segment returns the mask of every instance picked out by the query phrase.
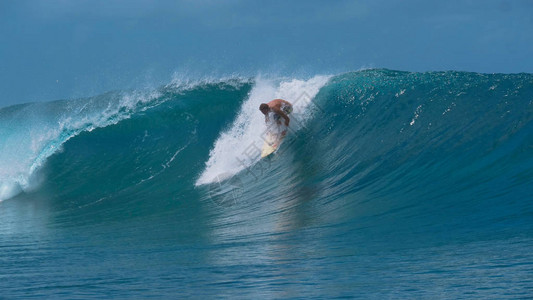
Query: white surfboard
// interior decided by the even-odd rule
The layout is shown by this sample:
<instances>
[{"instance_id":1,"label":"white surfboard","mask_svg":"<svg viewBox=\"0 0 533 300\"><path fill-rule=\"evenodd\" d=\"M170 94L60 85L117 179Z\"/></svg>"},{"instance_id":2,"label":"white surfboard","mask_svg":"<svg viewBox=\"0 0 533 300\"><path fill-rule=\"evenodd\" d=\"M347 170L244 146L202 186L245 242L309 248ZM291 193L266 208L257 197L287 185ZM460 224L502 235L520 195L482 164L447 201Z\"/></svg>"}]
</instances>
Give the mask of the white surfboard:
<instances>
[{"instance_id":1,"label":"white surfboard","mask_svg":"<svg viewBox=\"0 0 533 300\"><path fill-rule=\"evenodd\" d=\"M273 153L278 149L284 138L284 135L280 133L270 132L268 132L265 136L264 142L261 153L261 158L267 157L268 156Z\"/></svg>"}]
</instances>

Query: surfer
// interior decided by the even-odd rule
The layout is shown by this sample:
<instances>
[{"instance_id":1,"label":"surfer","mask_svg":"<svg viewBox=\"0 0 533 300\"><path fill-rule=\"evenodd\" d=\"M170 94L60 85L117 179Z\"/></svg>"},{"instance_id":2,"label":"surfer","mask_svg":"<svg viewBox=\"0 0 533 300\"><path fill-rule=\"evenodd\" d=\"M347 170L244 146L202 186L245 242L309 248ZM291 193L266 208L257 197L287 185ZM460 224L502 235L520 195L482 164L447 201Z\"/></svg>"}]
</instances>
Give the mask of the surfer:
<instances>
[{"instance_id":1,"label":"surfer","mask_svg":"<svg viewBox=\"0 0 533 300\"><path fill-rule=\"evenodd\" d=\"M290 120L291 119L287 116L292 112L293 108L291 103L285 100L281 99L275 99L267 103L262 103L258 109L265 115L265 121L267 124L270 120L270 114L272 111L274 121L279 125L281 125L281 118L285 119L285 126L289 126Z\"/></svg>"},{"instance_id":2,"label":"surfer","mask_svg":"<svg viewBox=\"0 0 533 300\"><path fill-rule=\"evenodd\" d=\"M280 99L275 99L267 103L262 103L258 109L265 115L265 122L267 126L267 129L264 133L264 144L261 153L261 159L268 156L276 151L286 135L290 121L289 115L293 110L292 104L286 100ZM285 121L285 127L282 127L282 117ZM270 122L271 117L274 122Z\"/></svg>"}]
</instances>

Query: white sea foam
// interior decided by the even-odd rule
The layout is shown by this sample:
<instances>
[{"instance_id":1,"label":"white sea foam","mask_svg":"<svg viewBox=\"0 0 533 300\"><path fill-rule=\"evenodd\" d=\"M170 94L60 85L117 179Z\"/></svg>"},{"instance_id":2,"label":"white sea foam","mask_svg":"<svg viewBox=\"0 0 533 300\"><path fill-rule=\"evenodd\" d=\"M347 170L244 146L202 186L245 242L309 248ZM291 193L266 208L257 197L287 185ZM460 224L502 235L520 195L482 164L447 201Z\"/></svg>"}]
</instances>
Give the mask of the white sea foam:
<instances>
[{"instance_id":1,"label":"white sea foam","mask_svg":"<svg viewBox=\"0 0 533 300\"><path fill-rule=\"evenodd\" d=\"M243 103L235 121L229 129L221 133L214 145L204 170L196 182L197 186L217 181L221 178L228 178L254 165L260 159L259 150L263 144L262 134L267 130L263 117L258 108L260 104L278 98L284 99L293 103L294 110L291 116L291 131L297 131L306 122L309 115L309 109L313 99L320 89L329 80L330 76L316 76L308 80L286 79L276 80L257 78L255 84L250 93L247 100Z\"/></svg>"}]
</instances>

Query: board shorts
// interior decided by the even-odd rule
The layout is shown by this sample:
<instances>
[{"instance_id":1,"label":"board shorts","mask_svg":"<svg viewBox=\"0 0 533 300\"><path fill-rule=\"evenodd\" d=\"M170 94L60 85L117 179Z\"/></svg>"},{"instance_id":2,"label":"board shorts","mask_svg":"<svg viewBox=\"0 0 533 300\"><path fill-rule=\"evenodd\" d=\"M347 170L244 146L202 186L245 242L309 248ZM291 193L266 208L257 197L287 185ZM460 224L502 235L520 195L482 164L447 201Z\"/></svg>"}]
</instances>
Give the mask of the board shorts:
<instances>
[{"instance_id":1,"label":"board shorts","mask_svg":"<svg viewBox=\"0 0 533 300\"><path fill-rule=\"evenodd\" d=\"M284 105L282 108L282 110L285 114L290 115L288 114L292 113L293 109L292 105ZM275 113L273 117L275 121L279 121L281 120L281 116Z\"/></svg>"}]
</instances>

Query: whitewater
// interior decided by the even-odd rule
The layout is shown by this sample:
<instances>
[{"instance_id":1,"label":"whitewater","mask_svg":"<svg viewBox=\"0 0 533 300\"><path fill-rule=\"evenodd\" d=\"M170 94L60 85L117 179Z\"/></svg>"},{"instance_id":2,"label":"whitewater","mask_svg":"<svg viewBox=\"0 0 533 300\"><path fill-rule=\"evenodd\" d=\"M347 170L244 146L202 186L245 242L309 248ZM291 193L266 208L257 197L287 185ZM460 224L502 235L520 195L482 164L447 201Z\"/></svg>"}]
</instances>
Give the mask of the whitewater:
<instances>
[{"instance_id":1,"label":"whitewater","mask_svg":"<svg viewBox=\"0 0 533 300\"><path fill-rule=\"evenodd\" d=\"M40 297L57 299L114 297L121 298L223 297L252 298L526 298L531 296L533 250L533 74L485 74L453 71L416 73L382 69L369 69L339 74L298 77L257 76L253 78L231 77L194 80L178 76L159 88L111 92L87 98L23 104L0 108L0 287L6 298ZM278 97L294 103L290 131L278 152L265 160L258 157L266 124L258 106Z\"/></svg>"},{"instance_id":2,"label":"whitewater","mask_svg":"<svg viewBox=\"0 0 533 300\"><path fill-rule=\"evenodd\" d=\"M260 104L268 102L272 99L291 99L293 106L292 118L295 119L291 128L291 133L296 133L305 123L309 116L318 108L312 106L312 100L319 90L328 80L330 76L316 76L306 81L302 80L265 80L258 78L248 98L241 108L231 128L221 134L214 145L205 169L195 185L207 184L224 178L231 177L245 169L251 168L261 158L257 153L264 143L264 135L268 130L263 115L257 113Z\"/></svg>"}]
</instances>

